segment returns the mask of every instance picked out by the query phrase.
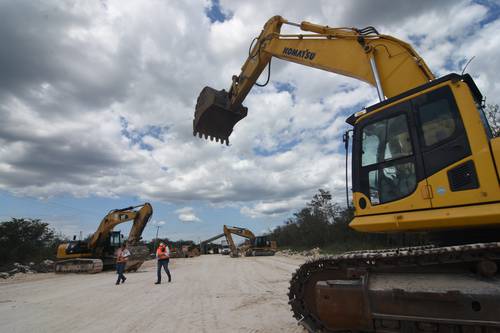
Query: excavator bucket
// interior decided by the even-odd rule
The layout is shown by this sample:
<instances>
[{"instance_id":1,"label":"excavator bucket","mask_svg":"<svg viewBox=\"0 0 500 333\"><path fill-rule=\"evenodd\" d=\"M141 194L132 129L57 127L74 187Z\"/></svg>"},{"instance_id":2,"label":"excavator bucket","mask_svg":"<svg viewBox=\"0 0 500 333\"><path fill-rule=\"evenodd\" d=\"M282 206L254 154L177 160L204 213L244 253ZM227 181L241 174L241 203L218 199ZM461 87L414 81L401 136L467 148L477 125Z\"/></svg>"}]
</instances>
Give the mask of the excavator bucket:
<instances>
[{"instance_id":1,"label":"excavator bucket","mask_svg":"<svg viewBox=\"0 0 500 333\"><path fill-rule=\"evenodd\" d=\"M197 101L193 123L193 136L198 135L201 139L203 135L206 139L215 140L218 142L229 144L229 137L236 123L242 119L247 115L247 108L242 105L236 108L231 108L230 103L229 94L224 90L218 91L210 87L205 87L201 92Z\"/></svg>"}]
</instances>

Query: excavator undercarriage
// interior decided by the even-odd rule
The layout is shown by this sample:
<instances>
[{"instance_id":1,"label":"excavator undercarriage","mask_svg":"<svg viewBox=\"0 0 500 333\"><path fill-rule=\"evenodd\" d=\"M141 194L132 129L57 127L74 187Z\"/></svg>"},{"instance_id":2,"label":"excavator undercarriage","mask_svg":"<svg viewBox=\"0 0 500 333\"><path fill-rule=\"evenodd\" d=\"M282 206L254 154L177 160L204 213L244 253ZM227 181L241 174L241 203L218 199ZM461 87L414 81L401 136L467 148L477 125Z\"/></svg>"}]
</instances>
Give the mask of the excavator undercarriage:
<instances>
[{"instance_id":1,"label":"excavator undercarriage","mask_svg":"<svg viewBox=\"0 0 500 333\"><path fill-rule=\"evenodd\" d=\"M341 255L312 260L300 267L293 275L288 296L295 318L310 332L365 331L388 332L500 332L500 308L498 302L500 295L500 276L497 269L500 264L500 243L496 242L444 247L425 246L390 250L349 252Z\"/></svg>"}]
</instances>

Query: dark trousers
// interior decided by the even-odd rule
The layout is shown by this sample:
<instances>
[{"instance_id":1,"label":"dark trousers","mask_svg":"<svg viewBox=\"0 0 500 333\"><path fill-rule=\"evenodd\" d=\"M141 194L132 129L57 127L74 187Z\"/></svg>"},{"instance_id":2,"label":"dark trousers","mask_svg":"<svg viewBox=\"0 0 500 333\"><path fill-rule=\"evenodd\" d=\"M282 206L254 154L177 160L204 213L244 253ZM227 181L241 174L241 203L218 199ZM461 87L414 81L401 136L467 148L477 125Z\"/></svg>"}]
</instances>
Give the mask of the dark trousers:
<instances>
[{"instance_id":1,"label":"dark trousers","mask_svg":"<svg viewBox=\"0 0 500 333\"><path fill-rule=\"evenodd\" d=\"M161 282L161 268L163 267L168 277L168 281L170 282L171 281L171 277L169 269L168 270L169 259L161 259L163 260L158 260L157 267L157 282Z\"/></svg>"},{"instance_id":2,"label":"dark trousers","mask_svg":"<svg viewBox=\"0 0 500 333\"><path fill-rule=\"evenodd\" d=\"M118 276L116 284L117 283L119 283L125 281L125 276L123 275L125 268L126 263L116 263L116 268Z\"/></svg>"}]
</instances>

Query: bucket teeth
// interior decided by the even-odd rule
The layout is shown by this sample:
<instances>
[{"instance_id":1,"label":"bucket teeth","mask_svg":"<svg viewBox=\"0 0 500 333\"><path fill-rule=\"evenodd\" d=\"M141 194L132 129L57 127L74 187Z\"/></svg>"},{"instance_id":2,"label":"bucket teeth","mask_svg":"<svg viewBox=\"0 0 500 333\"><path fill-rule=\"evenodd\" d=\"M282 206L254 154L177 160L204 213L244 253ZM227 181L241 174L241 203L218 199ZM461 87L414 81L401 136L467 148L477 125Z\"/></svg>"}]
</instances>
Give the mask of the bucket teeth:
<instances>
[{"instance_id":1,"label":"bucket teeth","mask_svg":"<svg viewBox=\"0 0 500 333\"><path fill-rule=\"evenodd\" d=\"M220 142L222 144L226 144L226 146L229 146L229 140L228 138L220 137L202 133L203 132L194 131L193 134L193 136L197 136L200 138L212 141Z\"/></svg>"}]
</instances>

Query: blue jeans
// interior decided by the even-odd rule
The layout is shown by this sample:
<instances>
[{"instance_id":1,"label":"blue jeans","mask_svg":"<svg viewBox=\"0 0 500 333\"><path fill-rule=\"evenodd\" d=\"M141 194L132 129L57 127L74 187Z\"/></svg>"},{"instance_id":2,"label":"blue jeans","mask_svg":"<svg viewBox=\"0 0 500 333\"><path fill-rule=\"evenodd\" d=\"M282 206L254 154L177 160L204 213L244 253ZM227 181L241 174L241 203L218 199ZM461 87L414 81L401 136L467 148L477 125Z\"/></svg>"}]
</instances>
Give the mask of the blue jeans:
<instances>
[{"instance_id":1,"label":"blue jeans","mask_svg":"<svg viewBox=\"0 0 500 333\"><path fill-rule=\"evenodd\" d=\"M116 263L116 268L118 276L116 284L117 282L117 284L124 281L125 281L125 276L123 275L125 268L126 263Z\"/></svg>"},{"instance_id":2,"label":"blue jeans","mask_svg":"<svg viewBox=\"0 0 500 333\"><path fill-rule=\"evenodd\" d=\"M163 260L158 260L157 267L157 282L161 282L161 268L163 267L168 277L168 281L170 282L171 281L171 277L169 269L168 270L169 259L161 259Z\"/></svg>"}]
</instances>

